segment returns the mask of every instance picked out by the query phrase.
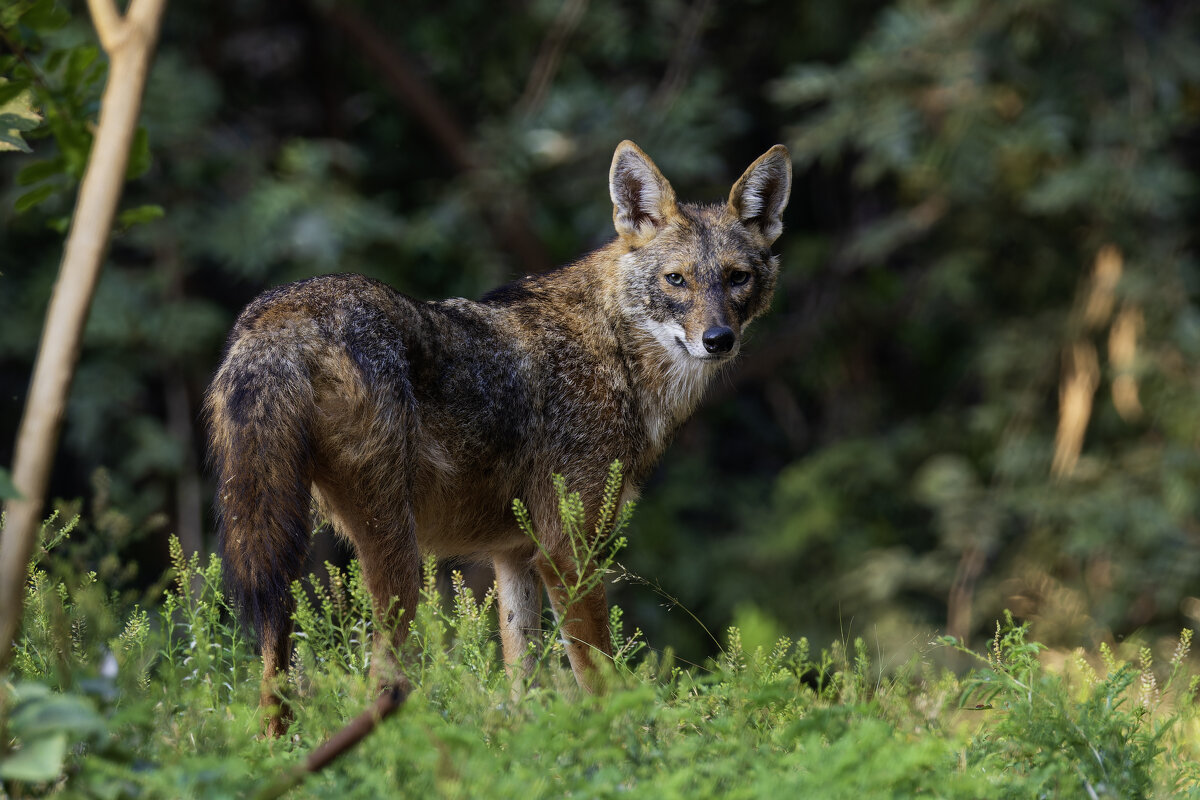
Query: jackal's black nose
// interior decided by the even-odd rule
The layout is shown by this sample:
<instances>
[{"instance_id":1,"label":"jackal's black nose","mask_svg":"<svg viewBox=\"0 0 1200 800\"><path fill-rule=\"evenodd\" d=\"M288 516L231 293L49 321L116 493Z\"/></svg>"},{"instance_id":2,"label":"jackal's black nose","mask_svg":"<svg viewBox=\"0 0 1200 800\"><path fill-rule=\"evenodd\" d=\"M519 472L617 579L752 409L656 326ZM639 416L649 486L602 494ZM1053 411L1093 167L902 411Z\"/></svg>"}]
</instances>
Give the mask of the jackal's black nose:
<instances>
[{"instance_id":1,"label":"jackal's black nose","mask_svg":"<svg viewBox=\"0 0 1200 800\"><path fill-rule=\"evenodd\" d=\"M705 348L709 353L725 353L731 350L736 340L736 336L730 327L724 326L714 326L703 332L702 341Z\"/></svg>"}]
</instances>

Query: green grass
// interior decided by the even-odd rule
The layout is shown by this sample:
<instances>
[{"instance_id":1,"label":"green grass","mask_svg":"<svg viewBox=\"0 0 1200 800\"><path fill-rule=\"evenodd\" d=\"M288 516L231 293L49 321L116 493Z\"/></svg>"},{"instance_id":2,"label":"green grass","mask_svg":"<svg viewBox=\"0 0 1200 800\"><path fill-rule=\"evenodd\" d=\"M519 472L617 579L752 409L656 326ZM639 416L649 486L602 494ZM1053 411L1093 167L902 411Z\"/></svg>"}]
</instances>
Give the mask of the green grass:
<instances>
[{"instance_id":1,"label":"green grass","mask_svg":"<svg viewBox=\"0 0 1200 800\"><path fill-rule=\"evenodd\" d=\"M581 695L552 633L544 639L539 681L515 698L500 661L493 597L477 598L456 578L447 597L437 590L430 564L414 631L423 653L409 667L416 689L403 708L356 748L294 790L290 797L646 798L1081 798L1200 797L1197 761L1200 727L1193 703L1197 682L1189 660L1190 630L1157 665L1149 649L1069 655L1055 668L1024 626L1005 619L988 651L970 654L976 668L960 676L930 665L938 647L969 652L948 639L931 644L926 656L884 675L861 639L820 647L783 638L770 648L744 648L737 628L725 632L722 655L702 667L685 668L622 630L619 609L613 615L619 652L603 696ZM220 592L220 563L173 549L173 582L153 607L130 607L92 575L67 576L60 553L65 538L51 525L53 550L42 549L31 571L24 631L7 688L9 713L0 756L0 797L254 797L373 701L369 680L370 602L357 566L297 586L299 627L289 684L296 718L285 739L262 739L256 703L259 663Z\"/></svg>"}]
</instances>

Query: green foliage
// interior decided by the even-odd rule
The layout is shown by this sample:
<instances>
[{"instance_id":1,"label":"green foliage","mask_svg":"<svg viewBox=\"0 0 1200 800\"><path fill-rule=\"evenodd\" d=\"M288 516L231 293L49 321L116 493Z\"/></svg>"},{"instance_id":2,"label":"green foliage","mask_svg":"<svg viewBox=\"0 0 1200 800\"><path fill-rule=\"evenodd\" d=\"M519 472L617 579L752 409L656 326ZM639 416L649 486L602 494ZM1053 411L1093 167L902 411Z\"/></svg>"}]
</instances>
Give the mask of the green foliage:
<instances>
[{"instance_id":1,"label":"green foliage","mask_svg":"<svg viewBox=\"0 0 1200 800\"><path fill-rule=\"evenodd\" d=\"M448 596L438 591L434 563L430 561L413 632L423 651L407 666L417 688L400 711L333 765L305 779L301 796L605 797L818 796L831 798L1162 797L1200 796L1200 774L1192 757L1200 750L1200 719L1192 702L1200 678L1189 656L1192 632L1185 629L1160 672L1148 647L1136 651L1133 666L1105 646L1093 660L1078 653L1057 670L1044 666L1045 649L1008 616L985 654L944 641L983 666L962 678L931 666L928 651L898 670L886 668L861 637L816 651L804 637L748 646L740 628L729 628L721 656L701 668L682 669L667 656L624 657L625 679L602 695L581 694L562 660L545 662L541 682L516 700L497 656L493 591L479 602L456 574ZM12 796L132 797L247 796L265 787L372 701L369 662L372 604L357 563L296 587L298 626L289 693L296 720L284 741L258 737L257 662L220 593L221 563L186 554L171 540L172 583L153 607L120 607L92 575L54 583L33 564L20 654L6 691L10 745L0 756L0 788ZM52 518L40 560L74 545ZM563 494L565 516L578 514L569 492ZM602 531L622 517L614 506Z\"/></svg>"},{"instance_id":2,"label":"green foliage","mask_svg":"<svg viewBox=\"0 0 1200 800\"><path fill-rule=\"evenodd\" d=\"M16 150L29 153L33 151L20 135L24 132L36 129L42 118L32 107L32 96L29 90L19 85L11 87L9 81L0 82L0 96L5 98L0 105L0 150Z\"/></svg>"},{"instance_id":3,"label":"green foliage","mask_svg":"<svg viewBox=\"0 0 1200 800\"><path fill-rule=\"evenodd\" d=\"M538 663L542 664L558 647L563 620L568 619L574 605L601 585L614 570L617 554L627 545L624 533L632 516L634 504L630 502L619 503L624 482L623 465L616 459L609 466L596 518L590 531L581 494L569 491L562 475L552 475L552 482L557 497L563 537L571 547L571 569L565 572L547 550L538 535L527 508L520 499L513 499L513 511L520 529L536 546L554 572L563 591L564 607L538 654ZM617 667L625 666L629 657L640 648L636 633L630 640L620 639L614 645ZM618 624L615 632L621 636L621 612L614 608L612 621Z\"/></svg>"},{"instance_id":4,"label":"green foliage","mask_svg":"<svg viewBox=\"0 0 1200 800\"><path fill-rule=\"evenodd\" d=\"M97 712L92 701L85 696L55 693L46 685L38 683L21 683L13 687L9 725L12 734L21 744L20 749L0 761L0 779L37 784L54 782L63 771L68 745L81 742L93 745L107 734L107 725Z\"/></svg>"},{"instance_id":5,"label":"green foliage","mask_svg":"<svg viewBox=\"0 0 1200 800\"><path fill-rule=\"evenodd\" d=\"M52 0L21 0L8 5L0 21L0 37L7 46L8 53L0 58L0 75L5 77L4 94L16 93L11 101L24 105L23 125L10 124L6 126L38 138L53 136L58 153L26 165L17 175L18 184L29 188L15 200L17 212L25 212L55 195L72 189L82 176L91 146L92 133L88 123L93 122L106 66L95 43L82 43L71 27L71 15ZM34 153L33 149L18 137L10 143L23 152Z\"/></svg>"},{"instance_id":6,"label":"green foliage","mask_svg":"<svg viewBox=\"0 0 1200 800\"><path fill-rule=\"evenodd\" d=\"M1175 3L1160 16L1123 2L941 3L906 0L888 5L844 60L792 64L771 85L772 98L790 120L789 142L799 171L834 176L861 200L832 259L831 294L838 309L820 334L826 342L790 371L790 384L802 408L815 404L815 442L775 476L769 513L745 518L743 565L760 578L750 598L758 606L789 590L806 617L815 606L826 631L850 618L869 621L889 645L901 647L923 626L969 625L956 635L987 635L981 624L1009 605L1038 622L1037 634L1053 644L1091 643L1150 624L1166 631L1192 620L1178 611L1200 574L1191 532L1198 511L1192 486L1200 473L1197 406L1187 402L1196 374L1195 151L1189 145L1200 122L1198 8ZM1057 439L1076 347L1096 355L1078 465L1051 473L1064 445ZM1105 254L1119 258L1110 288L1095 294ZM809 625L802 616L781 610L785 627Z\"/></svg>"},{"instance_id":7,"label":"green foliage","mask_svg":"<svg viewBox=\"0 0 1200 800\"><path fill-rule=\"evenodd\" d=\"M374 625L373 604L358 562L354 560L346 571L326 561L327 581L319 581L315 575L308 575L308 592L298 580L291 589L298 604L294 618L297 629L294 661L306 671L329 669L324 660L332 659L338 670L363 677L369 668L371 638Z\"/></svg>"},{"instance_id":8,"label":"green foliage","mask_svg":"<svg viewBox=\"0 0 1200 800\"><path fill-rule=\"evenodd\" d=\"M969 654L985 662L986 668L964 681L963 706L995 710L997 720L975 736L967 752L968 761L986 771L1006 771L1019 778L1034 796L1113 798L1197 795L1194 770L1185 770L1164 786L1159 770L1172 726L1190 724L1182 711L1194 702L1196 678L1183 687L1184 666L1194 632L1184 629L1169 662L1170 671L1160 688L1149 647L1139 650L1137 665L1118 660L1106 645L1099 650L1105 673L1101 676L1080 653L1075 653L1075 678L1042 669L1037 656L1044 647L1028 640L1028 624L1017 626L1009 614L1004 625L997 623L992 649L985 655Z\"/></svg>"},{"instance_id":9,"label":"green foliage","mask_svg":"<svg viewBox=\"0 0 1200 800\"><path fill-rule=\"evenodd\" d=\"M26 188L13 204L18 213L25 212L60 194L72 192L83 174L89 156L107 64L93 37L84 38L81 25L54 0L19 0L8 4L0 16L0 39L6 46L7 53L0 56L0 150L14 150L31 154L36 151L22 137L52 138L57 153L40 152L41 158L24 165L16 175L17 184ZM150 167L149 141L145 129L138 129L133 142L126 176L131 179L143 175ZM145 212L126 212L121 226L154 218ZM65 229L65 217L54 220L55 227Z\"/></svg>"}]
</instances>

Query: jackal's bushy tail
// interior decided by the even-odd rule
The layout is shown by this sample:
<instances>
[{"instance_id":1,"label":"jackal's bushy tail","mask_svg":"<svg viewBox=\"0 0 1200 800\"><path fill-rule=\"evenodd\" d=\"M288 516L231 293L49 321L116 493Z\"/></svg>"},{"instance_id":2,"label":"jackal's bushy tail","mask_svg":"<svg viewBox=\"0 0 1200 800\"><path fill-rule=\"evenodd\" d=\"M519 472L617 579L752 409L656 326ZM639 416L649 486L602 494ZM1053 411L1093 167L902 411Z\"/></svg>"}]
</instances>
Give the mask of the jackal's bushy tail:
<instances>
[{"instance_id":1,"label":"jackal's bushy tail","mask_svg":"<svg viewBox=\"0 0 1200 800\"><path fill-rule=\"evenodd\" d=\"M287 633L294 604L290 587L301 576L309 547L312 463L311 428L315 407L312 384L301 352L281 346L279 342L247 335L233 341L204 402L210 430L210 456L217 483L218 544L223 559L226 584L244 620L253 625L261 643Z\"/></svg>"}]
</instances>

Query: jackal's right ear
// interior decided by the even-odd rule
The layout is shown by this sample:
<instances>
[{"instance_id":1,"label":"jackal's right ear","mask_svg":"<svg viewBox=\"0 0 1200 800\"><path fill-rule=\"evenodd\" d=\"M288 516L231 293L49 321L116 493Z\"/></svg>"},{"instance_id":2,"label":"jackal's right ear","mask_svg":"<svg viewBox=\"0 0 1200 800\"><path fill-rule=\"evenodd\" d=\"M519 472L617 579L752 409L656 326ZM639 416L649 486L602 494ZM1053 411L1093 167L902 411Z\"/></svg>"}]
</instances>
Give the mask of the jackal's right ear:
<instances>
[{"instance_id":1,"label":"jackal's right ear","mask_svg":"<svg viewBox=\"0 0 1200 800\"><path fill-rule=\"evenodd\" d=\"M781 215L789 200L792 178L792 168L789 151L782 145L775 145L752 164L732 188L729 199L729 205L743 225L759 230L768 245L776 240L782 231Z\"/></svg>"},{"instance_id":2,"label":"jackal's right ear","mask_svg":"<svg viewBox=\"0 0 1200 800\"><path fill-rule=\"evenodd\" d=\"M652 239L677 211L674 191L650 158L633 141L625 140L616 149L610 170L609 182L610 194L614 207L614 225L619 235L645 241Z\"/></svg>"}]
</instances>

